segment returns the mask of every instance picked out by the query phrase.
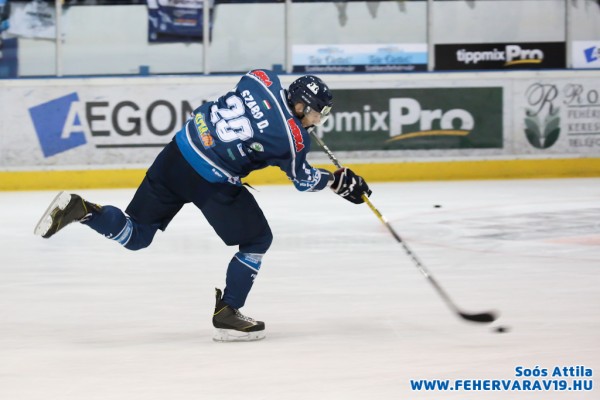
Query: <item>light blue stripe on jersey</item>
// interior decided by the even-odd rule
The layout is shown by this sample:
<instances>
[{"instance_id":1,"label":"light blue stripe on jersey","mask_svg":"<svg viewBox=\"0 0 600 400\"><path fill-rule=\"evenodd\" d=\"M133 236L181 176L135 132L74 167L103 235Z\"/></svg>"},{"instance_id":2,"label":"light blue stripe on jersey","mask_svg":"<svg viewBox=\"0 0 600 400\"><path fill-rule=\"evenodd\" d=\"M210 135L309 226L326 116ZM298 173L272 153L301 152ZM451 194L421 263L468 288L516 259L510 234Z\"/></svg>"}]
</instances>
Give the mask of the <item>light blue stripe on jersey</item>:
<instances>
[{"instance_id":1,"label":"light blue stripe on jersey","mask_svg":"<svg viewBox=\"0 0 600 400\"><path fill-rule=\"evenodd\" d=\"M239 182L239 178L232 175L216 165L210 159L194 146L189 136L188 123L176 134L176 143L183 156L196 172L208 181L218 183L228 183Z\"/></svg>"}]
</instances>

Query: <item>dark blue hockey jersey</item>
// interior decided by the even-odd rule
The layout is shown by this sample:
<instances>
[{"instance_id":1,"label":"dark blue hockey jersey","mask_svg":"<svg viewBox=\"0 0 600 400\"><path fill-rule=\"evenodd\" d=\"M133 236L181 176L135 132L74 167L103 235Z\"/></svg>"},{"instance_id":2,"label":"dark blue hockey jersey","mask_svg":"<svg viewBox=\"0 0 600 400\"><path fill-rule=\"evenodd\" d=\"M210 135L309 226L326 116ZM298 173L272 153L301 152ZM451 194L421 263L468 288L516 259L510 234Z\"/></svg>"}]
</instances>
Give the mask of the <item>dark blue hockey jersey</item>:
<instances>
[{"instance_id":1,"label":"dark blue hockey jersey","mask_svg":"<svg viewBox=\"0 0 600 400\"><path fill-rule=\"evenodd\" d=\"M228 182L232 184L241 185L240 180L252 171L271 166L277 166L283 170L299 191L315 191L323 189L327 184L330 174L327 170L314 168L305 160L310 148L310 136L297 117L295 117L286 100L286 94L276 74L267 70L253 70L243 76L235 88L214 102L208 102L194 110L193 116L176 135L176 142L184 157L199 174L210 182Z\"/></svg>"}]
</instances>

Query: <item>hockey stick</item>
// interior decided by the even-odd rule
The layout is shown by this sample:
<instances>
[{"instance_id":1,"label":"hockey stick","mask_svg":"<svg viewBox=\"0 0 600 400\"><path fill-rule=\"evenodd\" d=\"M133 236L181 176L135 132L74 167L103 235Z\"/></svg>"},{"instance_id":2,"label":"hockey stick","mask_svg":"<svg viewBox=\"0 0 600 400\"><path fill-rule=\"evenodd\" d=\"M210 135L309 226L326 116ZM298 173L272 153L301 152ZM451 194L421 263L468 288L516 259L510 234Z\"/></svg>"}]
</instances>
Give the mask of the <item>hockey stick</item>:
<instances>
[{"instance_id":1,"label":"hockey stick","mask_svg":"<svg viewBox=\"0 0 600 400\"><path fill-rule=\"evenodd\" d=\"M497 319L497 315L493 312L474 313L467 313L459 309L446 292L438 283L405 242L393 228L388 221L372 203L367 196L363 193L362 198L367 205L384 225L395 239L400 244L411 259L417 268L431 284L451 310L456 314L465 320L482 323L490 323ZM314 138L328 156L334 165L338 168L342 168L342 166L335 156L312 129L311 133Z\"/></svg>"}]
</instances>

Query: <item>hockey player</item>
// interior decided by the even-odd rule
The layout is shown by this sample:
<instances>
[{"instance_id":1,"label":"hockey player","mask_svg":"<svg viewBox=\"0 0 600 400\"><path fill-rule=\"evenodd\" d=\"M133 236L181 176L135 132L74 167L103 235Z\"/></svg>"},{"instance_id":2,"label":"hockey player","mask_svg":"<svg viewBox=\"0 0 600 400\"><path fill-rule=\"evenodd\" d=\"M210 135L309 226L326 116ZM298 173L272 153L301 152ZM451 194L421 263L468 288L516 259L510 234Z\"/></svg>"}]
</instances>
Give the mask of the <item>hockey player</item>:
<instances>
[{"instance_id":1,"label":"hockey player","mask_svg":"<svg viewBox=\"0 0 600 400\"><path fill-rule=\"evenodd\" d=\"M311 167L305 159L310 148L310 138L307 128L322 124L329 116L333 103L333 97L327 85L317 77L309 75L297 79L285 90L276 74L266 70L253 70L242 77L235 88L215 101L206 103L194 110L192 116L153 162L125 212L111 205L100 206L82 199L79 195L62 192L53 200L35 228L35 234L48 239L69 223L78 221L130 250L137 250L149 246L157 230L164 230L185 203L192 203L198 207L225 244L240 246L228 265L224 293L217 289L213 324L216 329L214 339L219 341L256 340L265 338L265 323L245 316L238 310L244 305L265 254L272 242L272 233L260 207L240 180L252 171L275 165L283 170L299 191L314 192L329 186L335 193L354 203L363 203L362 194L371 195L367 182L349 169L343 168L333 172Z\"/></svg>"}]
</instances>

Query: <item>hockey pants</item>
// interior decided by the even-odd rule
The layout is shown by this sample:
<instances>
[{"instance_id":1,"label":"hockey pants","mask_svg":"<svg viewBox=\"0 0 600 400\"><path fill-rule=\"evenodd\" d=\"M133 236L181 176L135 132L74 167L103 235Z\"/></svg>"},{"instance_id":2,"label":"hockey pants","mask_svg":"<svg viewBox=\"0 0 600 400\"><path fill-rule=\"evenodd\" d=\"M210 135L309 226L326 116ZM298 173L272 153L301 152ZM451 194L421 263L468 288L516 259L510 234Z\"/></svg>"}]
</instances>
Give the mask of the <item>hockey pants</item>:
<instances>
[{"instance_id":1,"label":"hockey pants","mask_svg":"<svg viewBox=\"0 0 600 400\"><path fill-rule=\"evenodd\" d=\"M243 186L209 182L196 173L182 157L175 142L170 142L157 157L124 213L119 208L109 205L103 206L101 212L83 223L105 236L118 242L126 248L132 250L139 250L150 245L158 229L164 231L171 220L184 204L192 203L201 210L207 220L226 245L238 245L238 251L232 258L228 266L223 300L233 308L241 308L244 304L260 267L262 257L270 246L273 238L270 228L262 211L251 193Z\"/></svg>"}]
</instances>

